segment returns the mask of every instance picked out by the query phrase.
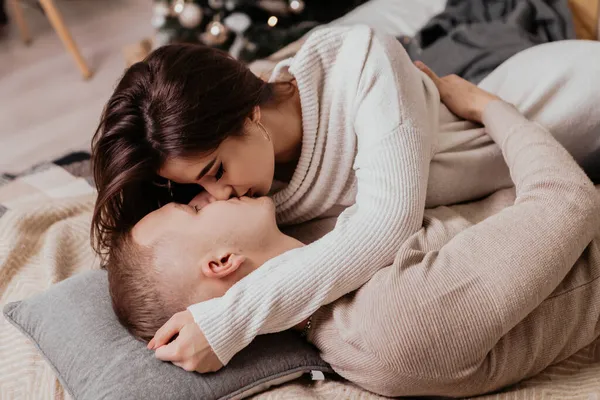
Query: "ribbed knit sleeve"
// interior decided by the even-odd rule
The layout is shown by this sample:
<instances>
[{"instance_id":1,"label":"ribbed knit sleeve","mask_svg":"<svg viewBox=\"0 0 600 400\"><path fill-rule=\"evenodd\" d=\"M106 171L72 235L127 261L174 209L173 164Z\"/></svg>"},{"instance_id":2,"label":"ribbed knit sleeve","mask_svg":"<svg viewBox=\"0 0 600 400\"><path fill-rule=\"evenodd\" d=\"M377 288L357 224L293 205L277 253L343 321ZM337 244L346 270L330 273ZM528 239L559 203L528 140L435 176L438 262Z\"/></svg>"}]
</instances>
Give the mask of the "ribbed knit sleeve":
<instances>
[{"instance_id":1,"label":"ribbed knit sleeve","mask_svg":"<svg viewBox=\"0 0 600 400\"><path fill-rule=\"evenodd\" d=\"M425 92L431 97L431 84L412 63L396 39L377 36L366 30L370 42L357 84L358 91L352 101L353 123L351 128L356 136L357 148L354 166L357 182L356 203L341 214L333 231L312 244L286 253L269 261L234 286L222 297L188 307L219 359L225 364L258 335L285 330L304 320L319 308L360 287L376 272L393 261L395 253L406 238L421 227L432 148L431 144L437 124L437 115L430 115ZM322 186L321 191L328 191L330 187Z\"/></svg>"},{"instance_id":2,"label":"ribbed knit sleeve","mask_svg":"<svg viewBox=\"0 0 600 400\"><path fill-rule=\"evenodd\" d=\"M365 388L387 396L417 396L439 394L455 397L471 396L496 389L537 372L554 359L552 354L531 347L541 332L529 332L533 337L513 345L513 352L531 356L515 372L511 354L509 363L493 350L500 340L544 301L566 276L597 232L600 221L600 202L593 184L565 149L541 126L524 118L512 105L497 101L489 104L484 113L485 130L501 147L516 188L516 199L514 204L472 226L464 216L479 208L478 203L426 210L426 226L406 241L399 251L393 265L379 271L363 287L334 303L323 307L314 314L310 340L321 350L323 358L341 375ZM489 372L485 377L474 374L480 370Z\"/></svg>"}]
</instances>

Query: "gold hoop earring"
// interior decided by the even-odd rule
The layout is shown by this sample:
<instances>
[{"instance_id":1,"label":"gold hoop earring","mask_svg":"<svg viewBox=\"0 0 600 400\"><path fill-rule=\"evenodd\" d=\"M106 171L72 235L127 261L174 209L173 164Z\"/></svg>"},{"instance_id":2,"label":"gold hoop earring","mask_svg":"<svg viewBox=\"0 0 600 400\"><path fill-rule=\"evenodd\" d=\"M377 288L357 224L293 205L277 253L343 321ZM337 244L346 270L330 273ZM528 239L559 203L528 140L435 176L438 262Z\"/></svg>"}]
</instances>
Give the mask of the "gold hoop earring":
<instances>
[{"instance_id":1,"label":"gold hoop earring","mask_svg":"<svg viewBox=\"0 0 600 400\"><path fill-rule=\"evenodd\" d=\"M258 121L256 122L259 127L260 127L263 132L263 134L270 143L272 140L270 135L264 126L260 121Z\"/></svg>"},{"instance_id":2,"label":"gold hoop earring","mask_svg":"<svg viewBox=\"0 0 600 400\"><path fill-rule=\"evenodd\" d=\"M172 184L170 180L167 180L167 185L168 191L171 197L171 199L174 199L172 188Z\"/></svg>"}]
</instances>

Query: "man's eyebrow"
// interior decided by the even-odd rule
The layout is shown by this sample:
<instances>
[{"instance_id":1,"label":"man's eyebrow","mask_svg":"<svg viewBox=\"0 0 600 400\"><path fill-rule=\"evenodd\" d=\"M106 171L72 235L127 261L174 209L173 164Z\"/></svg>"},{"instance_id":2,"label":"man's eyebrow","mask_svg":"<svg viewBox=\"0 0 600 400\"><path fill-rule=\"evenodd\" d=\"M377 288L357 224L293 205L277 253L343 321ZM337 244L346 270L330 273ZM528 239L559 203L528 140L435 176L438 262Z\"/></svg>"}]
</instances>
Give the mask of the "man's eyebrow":
<instances>
[{"instance_id":1,"label":"man's eyebrow","mask_svg":"<svg viewBox=\"0 0 600 400\"><path fill-rule=\"evenodd\" d=\"M191 206L185 205L187 204L177 203L173 203L175 208L179 209L183 211L188 212L191 210Z\"/></svg>"},{"instance_id":2,"label":"man's eyebrow","mask_svg":"<svg viewBox=\"0 0 600 400\"><path fill-rule=\"evenodd\" d=\"M201 171L196 178L196 180L200 180L201 179L208 173L215 163L216 162L216 158L215 158L207 164Z\"/></svg>"}]
</instances>

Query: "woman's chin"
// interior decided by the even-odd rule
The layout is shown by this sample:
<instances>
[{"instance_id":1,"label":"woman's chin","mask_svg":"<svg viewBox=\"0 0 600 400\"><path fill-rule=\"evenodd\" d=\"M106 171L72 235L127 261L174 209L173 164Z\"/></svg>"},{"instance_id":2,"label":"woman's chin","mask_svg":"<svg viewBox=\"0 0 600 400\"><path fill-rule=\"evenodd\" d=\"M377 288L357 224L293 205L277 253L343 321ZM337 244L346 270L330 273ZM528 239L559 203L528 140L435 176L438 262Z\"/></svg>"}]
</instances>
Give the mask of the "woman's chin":
<instances>
[{"instance_id":1,"label":"woman's chin","mask_svg":"<svg viewBox=\"0 0 600 400\"><path fill-rule=\"evenodd\" d=\"M250 191L252 193L251 197L258 198L262 197L267 196L270 190L270 186L269 188L251 188Z\"/></svg>"}]
</instances>

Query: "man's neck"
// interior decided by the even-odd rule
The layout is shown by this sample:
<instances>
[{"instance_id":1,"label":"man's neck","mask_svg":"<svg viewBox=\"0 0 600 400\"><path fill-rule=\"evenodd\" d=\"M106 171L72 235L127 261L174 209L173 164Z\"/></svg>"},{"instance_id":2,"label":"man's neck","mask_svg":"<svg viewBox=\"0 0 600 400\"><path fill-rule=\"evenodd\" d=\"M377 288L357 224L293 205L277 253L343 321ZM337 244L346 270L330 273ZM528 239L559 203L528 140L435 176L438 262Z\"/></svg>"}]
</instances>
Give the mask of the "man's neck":
<instances>
[{"instance_id":1,"label":"man's neck","mask_svg":"<svg viewBox=\"0 0 600 400\"><path fill-rule=\"evenodd\" d=\"M260 266L271 259L283 254L288 251L305 246L303 243L292 237L280 233L276 239L272 241L265 252L255 259L257 262L254 270L260 268ZM295 326L292 329L301 331L305 328L308 318Z\"/></svg>"},{"instance_id":2,"label":"man's neck","mask_svg":"<svg viewBox=\"0 0 600 400\"><path fill-rule=\"evenodd\" d=\"M305 245L298 240L290 236L286 235L280 232L277 237L273 240L269 244L262 255L260 265L270 260L291 250L302 247Z\"/></svg>"}]
</instances>

